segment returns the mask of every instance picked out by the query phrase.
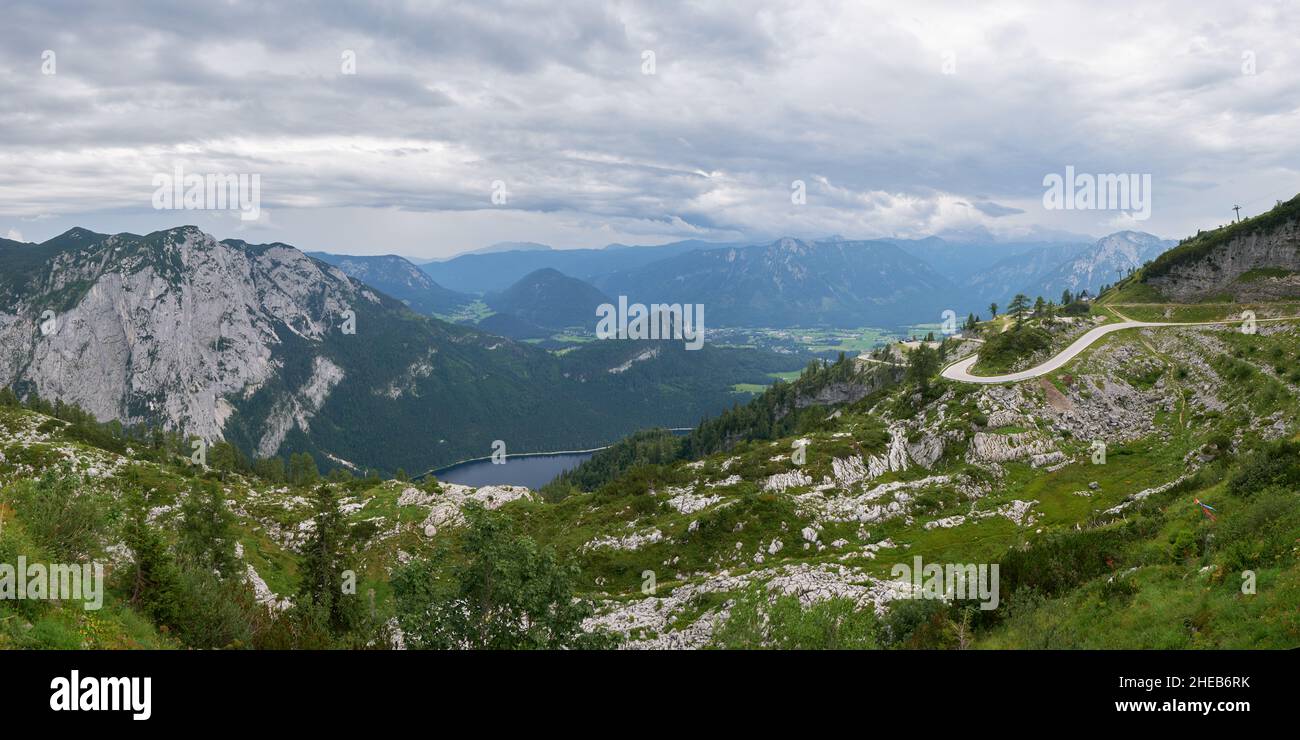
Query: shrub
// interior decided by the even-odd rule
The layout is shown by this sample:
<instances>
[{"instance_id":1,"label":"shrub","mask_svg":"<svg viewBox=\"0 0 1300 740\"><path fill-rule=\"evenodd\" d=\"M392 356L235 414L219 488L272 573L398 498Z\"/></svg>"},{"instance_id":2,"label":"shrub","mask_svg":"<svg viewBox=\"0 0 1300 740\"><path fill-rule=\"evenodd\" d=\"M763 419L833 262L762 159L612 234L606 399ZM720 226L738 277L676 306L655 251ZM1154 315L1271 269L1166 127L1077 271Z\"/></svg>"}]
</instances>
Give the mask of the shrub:
<instances>
[{"instance_id":1,"label":"shrub","mask_svg":"<svg viewBox=\"0 0 1300 740\"><path fill-rule=\"evenodd\" d=\"M980 350L979 363L982 370L1002 370L1009 369L1017 362L1051 346L1051 334L1040 328L1024 326L994 335L988 339Z\"/></svg>"},{"instance_id":2,"label":"shrub","mask_svg":"<svg viewBox=\"0 0 1300 740\"><path fill-rule=\"evenodd\" d=\"M1283 440L1263 446L1246 457L1241 466L1229 479L1228 490L1232 495L1245 498L1271 486L1283 486L1295 490L1300 489L1300 443Z\"/></svg>"},{"instance_id":3,"label":"shrub","mask_svg":"<svg viewBox=\"0 0 1300 740\"><path fill-rule=\"evenodd\" d=\"M33 540L51 555L65 562L76 562L88 556L97 545L105 525L104 512L95 495L89 492L79 492L79 481L66 464L56 469L47 470L38 481L24 480L12 487L8 494Z\"/></svg>"},{"instance_id":4,"label":"shrub","mask_svg":"<svg viewBox=\"0 0 1300 740\"><path fill-rule=\"evenodd\" d=\"M861 608L851 599L837 598L819 602L805 608L795 596L780 596L769 602L769 596L762 587L754 587L735 600L725 623L719 627L712 640L711 647L722 649L769 649L802 650L824 649L833 650L879 648L880 623L871 607Z\"/></svg>"}]
</instances>

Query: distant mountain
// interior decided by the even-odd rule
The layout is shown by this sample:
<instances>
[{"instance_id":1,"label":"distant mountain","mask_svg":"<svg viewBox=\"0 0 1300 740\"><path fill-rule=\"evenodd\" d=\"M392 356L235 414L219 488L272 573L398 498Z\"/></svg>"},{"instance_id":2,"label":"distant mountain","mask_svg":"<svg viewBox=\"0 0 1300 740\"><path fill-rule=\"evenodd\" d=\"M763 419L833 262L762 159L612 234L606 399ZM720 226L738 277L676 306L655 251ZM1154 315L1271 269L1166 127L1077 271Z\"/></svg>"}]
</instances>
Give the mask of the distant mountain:
<instances>
[{"instance_id":1,"label":"distant mountain","mask_svg":"<svg viewBox=\"0 0 1300 740\"><path fill-rule=\"evenodd\" d=\"M1091 244L1055 243L1035 246L1024 252L1007 257L973 274L964 282L958 281L964 294L981 309L994 301L1004 306L1019 292L1031 297L1041 296L1057 301L1066 289L1076 294L1085 290L1095 295L1104 285L1113 285L1130 272L1172 246L1173 242L1142 232L1124 231L1109 235Z\"/></svg>"},{"instance_id":2,"label":"distant mountain","mask_svg":"<svg viewBox=\"0 0 1300 740\"><path fill-rule=\"evenodd\" d=\"M926 320L938 321L949 301L956 287L926 263L889 241L806 241L786 237L767 245L696 250L602 278L595 284L610 295L625 295L637 303L699 303L705 306L705 326L899 326Z\"/></svg>"},{"instance_id":3,"label":"distant mountain","mask_svg":"<svg viewBox=\"0 0 1300 740\"><path fill-rule=\"evenodd\" d=\"M1034 294L1054 299L1067 289L1076 294L1084 290L1094 295L1105 285L1113 285L1131 272L1174 246L1175 241L1165 240L1145 232L1121 231L1102 238L1087 250L1062 264L1054 270L1038 279Z\"/></svg>"},{"instance_id":4,"label":"distant mountain","mask_svg":"<svg viewBox=\"0 0 1300 740\"><path fill-rule=\"evenodd\" d=\"M358 466L415 471L489 453L494 440L504 440L513 451L589 448L651 425L683 426L733 404L732 384L768 381L767 373L799 368L803 359L707 345L688 352L681 342L601 341L558 357L544 350L416 314L395 299L288 245L219 241L190 225L141 236L73 230L40 245L0 246L0 386L82 406L100 420L157 426L210 440L225 438L250 455L267 456L310 451L324 467L345 460Z\"/></svg>"},{"instance_id":5,"label":"distant mountain","mask_svg":"<svg viewBox=\"0 0 1300 740\"><path fill-rule=\"evenodd\" d=\"M419 313L427 315L450 315L459 308L476 300L474 296L454 291L441 286L416 265L401 257L393 255L375 256L360 256L336 255L320 252L309 252L310 256L336 266L346 274L363 282L378 290L398 299Z\"/></svg>"},{"instance_id":6,"label":"distant mountain","mask_svg":"<svg viewBox=\"0 0 1300 740\"><path fill-rule=\"evenodd\" d=\"M1194 302L1208 300L1259 301L1300 298L1300 194L1267 212L1184 240L1158 257L1139 274L1139 281L1169 301Z\"/></svg>"},{"instance_id":7,"label":"distant mountain","mask_svg":"<svg viewBox=\"0 0 1300 740\"><path fill-rule=\"evenodd\" d=\"M611 249L576 249L530 250L461 255L446 261L429 263L419 266L435 280L462 291L482 294L502 291L530 273L543 268L552 268L564 274L590 282L609 273L634 269L652 262L693 250L723 247L732 245L690 240L657 246L618 247Z\"/></svg>"},{"instance_id":8,"label":"distant mountain","mask_svg":"<svg viewBox=\"0 0 1300 740\"><path fill-rule=\"evenodd\" d=\"M464 254L489 254L505 252L532 251L550 251L554 248L544 244L533 242L515 242L508 241L495 243L491 245L463 253Z\"/></svg>"},{"instance_id":9,"label":"distant mountain","mask_svg":"<svg viewBox=\"0 0 1300 740\"><path fill-rule=\"evenodd\" d=\"M528 274L505 291L487 296L486 302L494 310L502 314L508 314L536 326L557 329L572 327L594 327L597 321L596 307L611 302L607 296L589 283L565 275L551 268L544 268Z\"/></svg>"},{"instance_id":10,"label":"distant mountain","mask_svg":"<svg viewBox=\"0 0 1300 740\"><path fill-rule=\"evenodd\" d=\"M959 282L963 292L973 301L980 315L986 315L986 307L993 301L1005 306L1013 296L1020 292L1030 296L1058 297L1059 293L1044 292L1044 285L1049 276L1054 275L1062 266L1090 250L1092 245L1082 244L1050 244L1035 247L1025 252L1004 258L990 266L971 275L963 282Z\"/></svg>"},{"instance_id":11,"label":"distant mountain","mask_svg":"<svg viewBox=\"0 0 1300 740\"><path fill-rule=\"evenodd\" d=\"M955 240L947 238L930 237L922 239L910 240L893 239L889 240L909 254L925 261L936 271L960 287L965 285L972 277L999 264L1039 250L1049 251L1053 248L1060 249L1063 245L1055 243L1027 242L997 242L985 240Z\"/></svg>"},{"instance_id":12,"label":"distant mountain","mask_svg":"<svg viewBox=\"0 0 1300 740\"><path fill-rule=\"evenodd\" d=\"M539 251L554 251L553 247L542 243L522 241L504 241L475 249L462 251L449 257L445 257L422 260L412 260L413 264L421 265L445 262L467 255L479 255L512 252Z\"/></svg>"}]
</instances>

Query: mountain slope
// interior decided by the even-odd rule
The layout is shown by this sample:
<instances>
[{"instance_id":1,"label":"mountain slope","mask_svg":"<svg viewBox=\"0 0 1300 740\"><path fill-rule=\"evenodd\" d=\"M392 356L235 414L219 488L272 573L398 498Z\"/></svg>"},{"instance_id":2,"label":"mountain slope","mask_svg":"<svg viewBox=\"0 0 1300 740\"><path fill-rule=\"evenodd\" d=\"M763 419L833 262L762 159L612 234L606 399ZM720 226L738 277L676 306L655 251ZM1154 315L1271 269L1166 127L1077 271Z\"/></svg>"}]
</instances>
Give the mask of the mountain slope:
<instances>
[{"instance_id":1,"label":"mountain slope","mask_svg":"<svg viewBox=\"0 0 1300 740\"><path fill-rule=\"evenodd\" d=\"M972 275L963 286L977 305L982 307L993 301L1005 306L1017 292L1031 297L1040 296L1050 300L1058 300L1065 289L1077 294L1085 290L1095 296L1104 285L1112 285L1173 245L1173 241L1165 240L1143 232L1124 231L1106 236L1091 244L1064 243L1043 245L1004 259Z\"/></svg>"},{"instance_id":2,"label":"mountain slope","mask_svg":"<svg viewBox=\"0 0 1300 740\"><path fill-rule=\"evenodd\" d=\"M799 366L796 358L706 347L693 364L675 365L674 373L654 375L658 354L636 365L636 373L613 370L652 348L635 340L558 357L542 350L418 315L396 301L287 245L219 242L191 226L143 236L70 234L41 246L0 254L0 271L8 280L0 310L0 385L78 404L102 420L154 424L213 440L225 437L249 453L263 456L302 451L367 467L421 469L488 453L497 438L519 451L596 446L645 426L688 423L733 403L732 383L765 381L765 373ZM48 336L39 329L45 311L55 311L57 322ZM355 334L344 331L354 317Z\"/></svg>"},{"instance_id":3,"label":"mountain slope","mask_svg":"<svg viewBox=\"0 0 1300 740\"><path fill-rule=\"evenodd\" d=\"M610 299L597 288L581 280L567 276L551 268L543 268L527 275L503 292L487 296L486 301L489 306L500 313L509 314L537 326L556 329L571 327L594 327L597 319L596 308L602 304L609 303Z\"/></svg>"},{"instance_id":4,"label":"mountain slope","mask_svg":"<svg viewBox=\"0 0 1300 740\"><path fill-rule=\"evenodd\" d=\"M697 303L705 305L705 326L812 326L823 324L845 327L902 325L927 319L937 321L946 308L945 297L953 295L954 285L927 264L887 241L833 241L810 242L786 237L768 245L697 250L604 278L595 283L610 295L627 295L630 300L645 303Z\"/></svg>"},{"instance_id":5,"label":"mountain slope","mask_svg":"<svg viewBox=\"0 0 1300 740\"><path fill-rule=\"evenodd\" d=\"M673 649L716 647L881 648L1153 649L1285 649L1300 645L1300 564L1295 543L1300 536L1300 445L1296 442L1300 378L1283 376L1267 358L1300 351L1300 332L1293 324L1251 336L1230 327L1178 327L1118 334L1043 382L977 387L935 379L928 394L886 365L820 368L731 413L743 433L717 436L719 447L682 457L671 435L647 435L591 460L558 499L503 485L476 489L438 482L258 475L234 462L192 467L177 439L153 445L15 406L0 394L0 551L44 563L49 498L69 489L101 505L87 523L85 555L129 571L140 550L128 538L134 510L165 552L177 551L195 494L215 489L232 514L236 580L253 592L241 598L184 600L179 606L204 615L220 610L250 647L285 647L294 627L270 630L248 602L275 608L301 598L320 501L336 510L347 544L337 562L358 575L358 594L375 593L366 611L409 635L430 601L409 603L412 579L402 577L404 562L428 576L448 576L465 564L466 507L476 503L529 539L574 564L575 597L596 605L583 630L611 632L623 647ZM113 578L94 630L79 629L76 602L0 601L0 647L226 647L228 634L177 628ZM998 565L994 589L948 597L897 572L921 563ZM337 646L387 647L392 629L373 636L364 626ZM827 377L816 394L791 392L819 373ZM1104 463L1096 462L1096 441L1106 443Z\"/></svg>"},{"instance_id":6,"label":"mountain slope","mask_svg":"<svg viewBox=\"0 0 1300 740\"><path fill-rule=\"evenodd\" d=\"M1076 258L1090 248L1086 245L1065 244L1040 246L1020 255L1008 257L973 275L963 285L981 310L993 301L1005 306L1016 293L1024 293L1031 296L1042 295L1055 299L1059 294L1054 295L1043 292L1045 279L1060 269L1063 263Z\"/></svg>"},{"instance_id":7,"label":"mountain slope","mask_svg":"<svg viewBox=\"0 0 1300 740\"><path fill-rule=\"evenodd\" d=\"M552 268L564 274L588 281L615 272L633 269L655 261L696 249L731 246L693 240L654 246L615 247L600 249L565 249L513 251L461 255L446 261L420 265L434 280L466 292L485 293L504 290L528 274L539 269Z\"/></svg>"},{"instance_id":8,"label":"mountain slope","mask_svg":"<svg viewBox=\"0 0 1300 740\"><path fill-rule=\"evenodd\" d=\"M1192 302L1210 299L1220 300L1226 297L1236 301L1293 298L1300 296L1300 194L1285 203L1281 203L1266 213L1183 240L1177 247L1164 253L1142 272L1140 281L1169 299L1178 302Z\"/></svg>"},{"instance_id":9,"label":"mountain slope","mask_svg":"<svg viewBox=\"0 0 1300 740\"><path fill-rule=\"evenodd\" d=\"M1089 249L1038 280L1038 289L1035 294L1054 299L1067 289L1076 294L1086 290L1094 296L1104 285L1113 285L1132 271L1141 267L1175 245L1172 240L1165 240L1144 232L1122 231L1104 237Z\"/></svg>"},{"instance_id":10,"label":"mountain slope","mask_svg":"<svg viewBox=\"0 0 1300 740\"><path fill-rule=\"evenodd\" d=\"M906 252L926 262L939 273L950 280L961 289L971 277L992 268L996 265L1013 262L1017 258L1036 252L1066 254L1072 249L1084 245L1067 242L1023 242L963 241L937 237L929 237L922 239L907 240L897 239L890 240ZM977 302L984 296L974 296Z\"/></svg>"},{"instance_id":11,"label":"mountain slope","mask_svg":"<svg viewBox=\"0 0 1300 740\"><path fill-rule=\"evenodd\" d=\"M324 261L337 267L349 276L357 279L401 301L419 313L426 315L451 315L459 308L473 302L476 297L448 289L438 284L416 265L401 257L393 255L377 256L358 256L336 255L319 252L308 252L308 256Z\"/></svg>"}]
</instances>

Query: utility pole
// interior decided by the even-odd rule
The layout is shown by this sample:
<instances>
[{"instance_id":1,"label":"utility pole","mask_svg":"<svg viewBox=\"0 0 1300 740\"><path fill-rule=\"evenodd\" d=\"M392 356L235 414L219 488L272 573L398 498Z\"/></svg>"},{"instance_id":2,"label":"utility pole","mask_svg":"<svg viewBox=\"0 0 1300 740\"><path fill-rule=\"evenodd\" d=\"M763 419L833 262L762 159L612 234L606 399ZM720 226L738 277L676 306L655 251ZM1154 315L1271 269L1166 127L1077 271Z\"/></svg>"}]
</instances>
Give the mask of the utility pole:
<instances>
[{"instance_id":1,"label":"utility pole","mask_svg":"<svg viewBox=\"0 0 1300 740\"><path fill-rule=\"evenodd\" d=\"M1240 208L1242 208L1238 205L1233 205L1233 209L1236 213L1238 223L1240 220Z\"/></svg>"}]
</instances>

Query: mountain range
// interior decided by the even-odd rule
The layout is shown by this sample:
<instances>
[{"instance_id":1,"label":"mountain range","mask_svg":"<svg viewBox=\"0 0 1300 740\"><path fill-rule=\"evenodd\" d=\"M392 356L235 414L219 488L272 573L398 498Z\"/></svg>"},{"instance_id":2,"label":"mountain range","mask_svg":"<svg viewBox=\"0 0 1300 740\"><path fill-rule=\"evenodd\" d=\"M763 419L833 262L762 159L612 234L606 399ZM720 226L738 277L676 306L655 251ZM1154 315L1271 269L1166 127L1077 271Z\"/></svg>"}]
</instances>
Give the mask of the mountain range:
<instances>
[{"instance_id":1,"label":"mountain range","mask_svg":"<svg viewBox=\"0 0 1300 740\"><path fill-rule=\"evenodd\" d=\"M411 262L397 255L367 256L335 255L322 252L308 252L309 256L333 265L349 276L357 279L401 301L419 313L429 315L449 315L476 300L475 296L447 289L433 280L427 273Z\"/></svg>"},{"instance_id":2,"label":"mountain range","mask_svg":"<svg viewBox=\"0 0 1300 740\"><path fill-rule=\"evenodd\" d=\"M81 406L100 420L159 426L213 440L224 437L252 456L310 452L337 465L418 470L488 453L496 439L519 451L593 447L649 425L686 425L734 403L733 383L769 381L767 374L799 368L801 359L752 350L706 347L685 359L682 342L606 341L559 356L477 330L418 315L400 301L289 245L220 241L190 226L144 235L107 235L76 228L43 244L0 245L0 386Z\"/></svg>"},{"instance_id":3,"label":"mountain range","mask_svg":"<svg viewBox=\"0 0 1300 740\"><path fill-rule=\"evenodd\" d=\"M767 245L690 251L632 270L611 274L595 282L610 295L627 295L630 300L646 303L696 303L705 306L706 325L775 327L788 326L892 326L916 321L921 317L939 317L944 307L937 305L935 297L952 293L954 285L923 261L911 256L891 242L834 240L812 242L785 237Z\"/></svg>"},{"instance_id":4,"label":"mountain range","mask_svg":"<svg viewBox=\"0 0 1300 740\"><path fill-rule=\"evenodd\" d=\"M777 328L825 325L843 327L871 326L893 328L937 320L945 309L978 314L994 301L1005 306L1016 293L1056 300L1064 291L1096 293L1159 255L1174 243L1142 232L1122 231L1093 242L1025 242L955 241L933 237L915 240L782 239L757 245L680 242L658 247L613 245L599 250L527 250L465 255L420 267L434 279L480 293L500 292L537 269L549 269L591 284L605 294L648 303L699 303L705 305L712 326L763 326ZM522 330L517 318L528 311L515 304L511 317L492 322ZM546 322L529 321L534 331Z\"/></svg>"}]
</instances>

